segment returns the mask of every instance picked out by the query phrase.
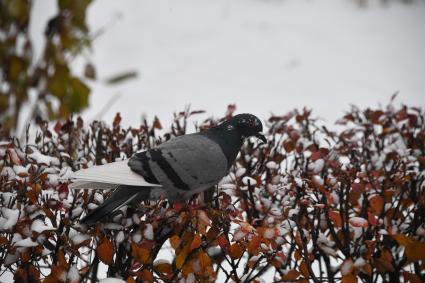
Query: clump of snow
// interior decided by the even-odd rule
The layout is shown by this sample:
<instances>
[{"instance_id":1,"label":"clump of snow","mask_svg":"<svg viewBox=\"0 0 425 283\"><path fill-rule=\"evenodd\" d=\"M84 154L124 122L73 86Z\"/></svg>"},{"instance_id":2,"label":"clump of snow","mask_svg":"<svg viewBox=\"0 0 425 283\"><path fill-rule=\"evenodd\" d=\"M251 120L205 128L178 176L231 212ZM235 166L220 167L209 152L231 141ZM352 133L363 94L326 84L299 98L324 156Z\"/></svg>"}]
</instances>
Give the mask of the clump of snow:
<instances>
[{"instance_id":1,"label":"clump of snow","mask_svg":"<svg viewBox=\"0 0 425 283\"><path fill-rule=\"evenodd\" d=\"M29 154L28 153L28 158L34 161L39 164L44 164L48 166L59 166L60 164L60 163L59 159L55 157L49 156L43 154L37 149L33 147L32 146L33 153Z\"/></svg>"},{"instance_id":2,"label":"clump of snow","mask_svg":"<svg viewBox=\"0 0 425 283\"><path fill-rule=\"evenodd\" d=\"M354 265L356 268L360 268L364 266L366 263L366 262L363 257L360 257L356 259L354 263Z\"/></svg>"},{"instance_id":3,"label":"clump of snow","mask_svg":"<svg viewBox=\"0 0 425 283\"><path fill-rule=\"evenodd\" d=\"M149 239L147 240L152 240L154 239L153 226L151 224L147 224L143 234L144 238Z\"/></svg>"},{"instance_id":4,"label":"clump of snow","mask_svg":"<svg viewBox=\"0 0 425 283\"><path fill-rule=\"evenodd\" d=\"M351 219L350 217L349 223L354 227L368 227L368 223L367 219L360 217L352 217Z\"/></svg>"},{"instance_id":5,"label":"clump of snow","mask_svg":"<svg viewBox=\"0 0 425 283\"><path fill-rule=\"evenodd\" d=\"M68 281L66 282L74 283L78 283L80 281L80 277L79 272L76 265L75 264L71 266L67 274L67 277L66 277Z\"/></svg>"},{"instance_id":6,"label":"clump of snow","mask_svg":"<svg viewBox=\"0 0 425 283\"><path fill-rule=\"evenodd\" d=\"M246 168L242 167L241 167L237 169L236 174L235 172L236 177L240 177L246 173Z\"/></svg>"},{"instance_id":7,"label":"clump of snow","mask_svg":"<svg viewBox=\"0 0 425 283\"><path fill-rule=\"evenodd\" d=\"M15 243L15 246L20 247L35 247L39 245L39 244L33 241L29 238L28 238L21 240Z\"/></svg>"},{"instance_id":8,"label":"clump of snow","mask_svg":"<svg viewBox=\"0 0 425 283\"><path fill-rule=\"evenodd\" d=\"M31 230L37 232L37 233L41 233L45 231L57 230L56 229L56 228L46 225L45 224L42 220L38 219L37 219L33 221L31 225Z\"/></svg>"},{"instance_id":9,"label":"clump of snow","mask_svg":"<svg viewBox=\"0 0 425 283\"><path fill-rule=\"evenodd\" d=\"M74 245L78 245L87 240L90 239L90 236L85 234L79 233L71 237L71 240Z\"/></svg>"},{"instance_id":10,"label":"clump of snow","mask_svg":"<svg viewBox=\"0 0 425 283\"><path fill-rule=\"evenodd\" d=\"M257 181L254 178L247 176L243 178L242 181L244 185L249 186L255 186L257 185Z\"/></svg>"},{"instance_id":11,"label":"clump of snow","mask_svg":"<svg viewBox=\"0 0 425 283\"><path fill-rule=\"evenodd\" d=\"M213 257L214 256L218 255L222 253L222 249L220 247L216 246L208 248L207 252L209 256Z\"/></svg>"},{"instance_id":12,"label":"clump of snow","mask_svg":"<svg viewBox=\"0 0 425 283\"><path fill-rule=\"evenodd\" d=\"M99 283L125 283L127 282L121 279L115 278L109 277L111 278L106 278L99 281Z\"/></svg>"},{"instance_id":13,"label":"clump of snow","mask_svg":"<svg viewBox=\"0 0 425 283\"><path fill-rule=\"evenodd\" d=\"M118 244L122 243L124 240L125 236L123 231L119 231L119 232L116 236L115 238L117 243Z\"/></svg>"},{"instance_id":14,"label":"clump of snow","mask_svg":"<svg viewBox=\"0 0 425 283\"><path fill-rule=\"evenodd\" d=\"M264 238L269 239L270 239L274 238L276 234L276 230L273 228L269 228L265 230L264 234Z\"/></svg>"},{"instance_id":15,"label":"clump of snow","mask_svg":"<svg viewBox=\"0 0 425 283\"><path fill-rule=\"evenodd\" d=\"M234 184L230 184L230 183L228 184L222 184L218 186L220 188L218 189L228 190L232 190L236 188L236 185Z\"/></svg>"},{"instance_id":16,"label":"clump of snow","mask_svg":"<svg viewBox=\"0 0 425 283\"><path fill-rule=\"evenodd\" d=\"M233 240L232 238L233 241L238 241L242 239L244 236L245 238L246 233L242 232L244 231L239 230L235 232L233 236Z\"/></svg>"},{"instance_id":17,"label":"clump of snow","mask_svg":"<svg viewBox=\"0 0 425 283\"><path fill-rule=\"evenodd\" d=\"M16 224L18 220L20 211L16 209L11 209L3 207L0 210L1 211L0 222L0 230L4 231L9 229L16 225Z\"/></svg>"},{"instance_id":18,"label":"clump of snow","mask_svg":"<svg viewBox=\"0 0 425 283\"><path fill-rule=\"evenodd\" d=\"M311 168L313 172L314 173L316 174L321 172L323 170L325 163L324 159L320 159L322 158L318 159L311 164L312 166L312 168Z\"/></svg>"},{"instance_id":19,"label":"clump of snow","mask_svg":"<svg viewBox=\"0 0 425 283\"><path fill-rule=\"evenodd\" d=\"M266 163L266 167L271 170L274 170L278 168L278 167L277 163L273 161L270 161Z\"/></svg>"}]
</instances>

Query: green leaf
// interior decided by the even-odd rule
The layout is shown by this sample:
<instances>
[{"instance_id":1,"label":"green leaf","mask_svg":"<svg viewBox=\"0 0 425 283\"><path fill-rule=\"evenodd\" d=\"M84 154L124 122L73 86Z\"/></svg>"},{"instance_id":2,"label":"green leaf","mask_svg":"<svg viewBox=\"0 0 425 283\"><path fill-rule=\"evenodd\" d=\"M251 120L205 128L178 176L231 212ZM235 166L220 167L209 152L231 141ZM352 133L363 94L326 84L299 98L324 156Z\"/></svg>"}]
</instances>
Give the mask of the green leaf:
<instances>
[{"instance_id":1,"label":"green leaf","mask_svg":"<svg viewBox=\"0 0 425 283\"><path fill-rule=\"evenodd\" d=\"M79 79L77 78L73 78L72 81L72 92L70 101L69 106L70 110L72 113L79 112L88 106L89 100L90 88Z\"/></svg>"}]
</instances>

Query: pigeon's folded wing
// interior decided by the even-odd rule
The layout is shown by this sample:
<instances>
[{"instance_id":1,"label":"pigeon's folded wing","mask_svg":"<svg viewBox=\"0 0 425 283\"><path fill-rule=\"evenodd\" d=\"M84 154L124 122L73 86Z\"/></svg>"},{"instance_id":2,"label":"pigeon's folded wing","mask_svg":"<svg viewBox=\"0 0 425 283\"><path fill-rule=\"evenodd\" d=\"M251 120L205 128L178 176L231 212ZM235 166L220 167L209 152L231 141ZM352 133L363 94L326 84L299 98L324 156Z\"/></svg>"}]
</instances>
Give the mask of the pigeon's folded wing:
<instances>
[{"instance_id":1,"label":"pigeon's folded wing","mask_svg":"<svg viewBox=\"0 0 425 283\"><path fill-rule=\"evenodd\" d=\"M70 187L75 189L80 188L107 189L114 188L119 185L123 185L145 187L157 187L161 185L148 183L141 175L132 171L128 165L128 159L123 161L120 161L98 166L94 166L74 172L70 177L73 182Z\"/></svg>"},{"instance_id":2,"label":"pigeon's folded wing","mask_svg":"<svg viewBox=\"0 0 425 283\"><path fill-rule=\"evenodd\" d=\"M223 152L217 143L201 134L191 134L175 138L155 148L145 152L136 153L130 160L128 164L134 171L144 173L147 180L150 180L150 175L161 184L165 190L170 191L176 190L194 193L207 189L221 180L227 173L227 160Z\"/></svg>"}]
</instances>

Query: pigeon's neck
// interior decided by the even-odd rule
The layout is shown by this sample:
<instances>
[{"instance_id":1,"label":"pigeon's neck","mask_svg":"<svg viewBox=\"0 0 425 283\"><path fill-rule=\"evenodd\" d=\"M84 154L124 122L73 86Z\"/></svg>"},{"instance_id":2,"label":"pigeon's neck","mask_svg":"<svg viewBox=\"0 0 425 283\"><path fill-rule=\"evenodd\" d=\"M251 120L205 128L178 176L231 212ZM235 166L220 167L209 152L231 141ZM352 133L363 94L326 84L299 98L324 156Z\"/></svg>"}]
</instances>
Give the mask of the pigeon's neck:
<instances>
[{"instance_id":1,"label":"pigeon's neck","mask_svg":"<svg viewBox=\"0 0 425 283\"><path fill-rule=\"evenodd\" d=\"M229 169L235 160L243 142L243 138L238 131L233 128L222 127L218 126L219 127L212 128L206 132L203 133L204 135L212 140L218 144L222 150L227 159L228 169Z\"/></svg>"}]
</instances>

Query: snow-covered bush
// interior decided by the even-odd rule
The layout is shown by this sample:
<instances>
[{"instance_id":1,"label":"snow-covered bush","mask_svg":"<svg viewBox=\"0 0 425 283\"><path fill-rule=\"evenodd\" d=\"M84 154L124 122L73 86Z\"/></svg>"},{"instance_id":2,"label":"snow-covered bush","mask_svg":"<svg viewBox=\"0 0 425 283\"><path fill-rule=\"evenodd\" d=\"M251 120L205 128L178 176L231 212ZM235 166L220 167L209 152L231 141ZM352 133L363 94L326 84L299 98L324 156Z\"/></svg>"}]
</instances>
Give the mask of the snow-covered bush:
<instances>
[{"instance_id":1,"label":"snow-covered bush","mask_svg":"<svg viewBox=\"0 0 425 283\"><path fill-rule=\"evenodd\" d=\"M80 118L57 124L51 132L43 122L35 141L22 144L15 140L0 143L0 273L12 273L16 282L66 282L94 281L107 277L121 278L130 282L199 282L222 281L247 282L276 281L353 282L400 281L419 282L424 280L425 262L425 118L423 109L403 106L399 108L390 105L378 110L352 108L338 123L339 133L334 132L320 124L307 110L291 112L283 116L271 116L266 123L268 145L259 145L255 139L247 141L231 171L217 186L203 196L204 202L194 198L190 203L170 206L166 200L147 202L125 209L110 222L100 223L92 229L79 225L79 218L108 197L108 191L69 190L67 177L74 170L127 158L136 151L153 147L165 140L185 133L187 120L192 113L183 112L176 116L170 131L165 133L158 118L151 124L145 123L136 128L121 128L119 114L110 127L99 121L86 126ZM198 125L201 131L219 121L210 119ZM173 255L167 258L158 255L168 247ZM227 116L231 115L235 107L230 107Z\"/></svg>"}]
</instances>

